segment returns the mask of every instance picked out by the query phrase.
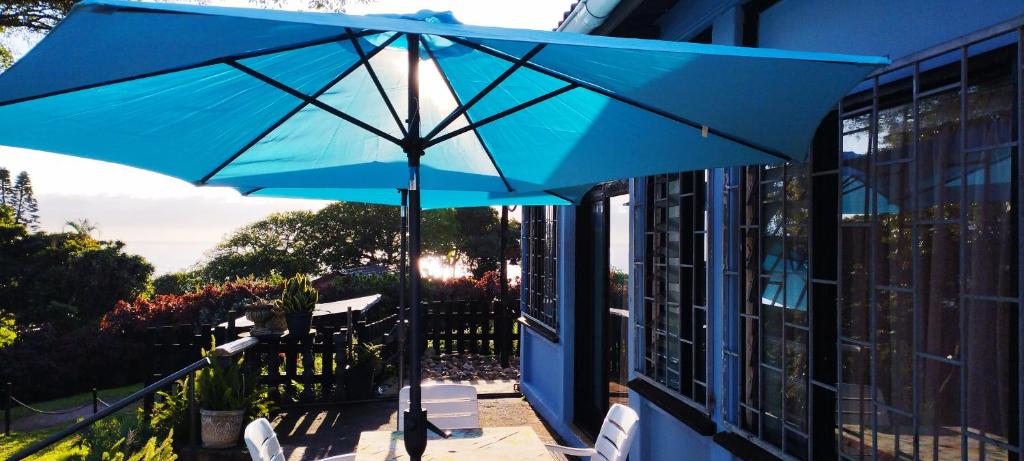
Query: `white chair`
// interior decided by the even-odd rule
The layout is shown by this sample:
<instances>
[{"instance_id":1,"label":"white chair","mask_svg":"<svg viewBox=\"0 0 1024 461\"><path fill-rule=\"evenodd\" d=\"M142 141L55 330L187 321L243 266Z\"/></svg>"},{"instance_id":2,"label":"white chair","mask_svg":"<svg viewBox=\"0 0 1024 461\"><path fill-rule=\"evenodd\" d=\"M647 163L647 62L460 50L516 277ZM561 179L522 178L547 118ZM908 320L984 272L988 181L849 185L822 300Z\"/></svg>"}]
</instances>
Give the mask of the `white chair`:
<instances>
[{"instance_id":1,"label":"white chair","mask_svg":"<svg viewBox=\"0 0 1024 461\"><path fill-rule=\"evenodd\" d=\"M251 457L253 461L286 461L282 448L270 423L266 418L259 418L251 423L245 428L244 435L244 439ZM318 461L355 461L355 454L344 454L321 459Z\"/></svg>"},{"instance_id":2,"label":"white chair","mask_svg":"<svg viewBox=\"0 0 1024 461\"><path fill-rule=\"evenodd\" d=\"M442 430L480 428L480 420L476 389L473 385L453 384L430 384L421 386L421 405L428 415L428 420ZM404 431L404 412L409 409L409 386L400 389L399 400L398 431Z\"/></svg>"},{"instance_id":3,"label":"white chair","mask_svg":"<svg viewBox=\"0 0 1024 461\"><path fill-rule=\"evenodd\" d=\"M637 430L639 418L636 412L629 407L619 404L613 404L609 410L603 422L594 448L576 448L557 445L546 445L549 451L556 453L566 454L579 457L585 457L592 460L600 455L600 460L615 461L624 461L629 453L629 449Z\"/></svg>"}]
</instances>

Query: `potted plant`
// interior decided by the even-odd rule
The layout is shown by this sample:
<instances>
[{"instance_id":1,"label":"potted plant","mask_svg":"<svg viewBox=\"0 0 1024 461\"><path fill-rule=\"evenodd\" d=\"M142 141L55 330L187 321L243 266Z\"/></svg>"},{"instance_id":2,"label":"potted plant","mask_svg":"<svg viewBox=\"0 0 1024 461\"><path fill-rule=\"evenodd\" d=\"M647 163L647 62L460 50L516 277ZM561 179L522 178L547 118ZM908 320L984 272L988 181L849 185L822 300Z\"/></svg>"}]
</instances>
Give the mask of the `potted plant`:
<instances>
[{"instance_id":1,"label":"potted plant","mask_svg":"<svg viewBox=\"0 0 1024 461\"><path fill-rule=\"evenodd\" d=\"M386 371L386 367L382 355L383 345L376 345L356 340L352 345L351 354L347 367L345 379L346 391L346 397L351 400L359 400L373 397L375 385Z\"/></svg>"},{"instance_id":2,"label":"potted plant","mask_svg":"<svg viewBox=\"0 0 1024 461\"><path fill-rule=\"evenodd\" d=\"M277 303L267 301L260 299L257 302L246 307L245 316L248 320L252 321L254 325L251 331L251 335L257 337L277 337L282 335L287 327L285 322L283 309Z\"/></svg>"},{"instance_id":3,"label":"potted plant","mask_svg":"<svg viewBox=\"0 0 1024 461\"><path fill-rule=\"evenodd\" d=\"M204 448L227 448L236 445L239 439L246 409L249 403L241 370L243 359L234 360L229 358L222 363L221 358L210 356L210 365L200 371L197 381L197 386L200 402L201 426L201 437Z\"/></svg>"},{"instance_id":4,"label":"potted plant","mask_svg":"<svg viewBox=\"0 0 1024 461\"><path fill-rule=\"evenodd\" d=\"M319 296L318 292L310 283L309 279L304 275L298 274L286 281L284 289L278 302L284 313L290 335L304 335L310 331L313 312Z\"/></svg>"}]
</instances>

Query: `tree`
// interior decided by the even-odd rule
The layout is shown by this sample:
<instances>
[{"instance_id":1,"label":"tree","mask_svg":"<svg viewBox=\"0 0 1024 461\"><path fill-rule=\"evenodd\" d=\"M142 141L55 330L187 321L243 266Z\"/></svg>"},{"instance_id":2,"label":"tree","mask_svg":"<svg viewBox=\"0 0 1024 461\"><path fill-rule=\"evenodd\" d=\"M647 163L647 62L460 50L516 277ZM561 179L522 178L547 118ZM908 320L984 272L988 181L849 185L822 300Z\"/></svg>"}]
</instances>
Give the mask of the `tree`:
<instances>
[{"instance_id":1,"label":"tree","mask_svg":"<svg viewBox=\"0 0 1024 461\"><path fill-rule=\"evenodd\" d=\"M39 221L38 210L38 204L35 198L31 180L27 172L23 171L16 178L12 191L12 200L9 205L14 211L14 216L16 222L27 226L33 230L37 230Z\"/></svg>"},{"instance_id":2,"label":"tree","mask_svg":"<svg viewBox=\"0 0 1024 461\"><path fill-rule=\"evenodd\" d=\"M13 195L10 172L7 168L0 167L0 206L11 206Z\"/></svg>"},{"instance_id":3,"label":"tree","mask_svg":"<svg viewBox=\"0 0 1024 461\"><path fill-rule=\"evenodd\" d=\"M476 277L482 277L486 272L497 271L501 261L499 254L500 244L500 218L497 211L489 207L465 208L456 210L455 217L458 239L457 245L463 255L462 262L466 264ZM506 232L506 245L504 257L507 261L514 263L520 258L520 227L518 222L510 220Z\"/></svg>"},{"instance_id":4,"label":"tree","mask_svg":"<svg viewBox=\"0 0 1024 461\"><path fill-rule=\"evenodd\" d=\"M98 229L98 226L87 219L84 218L73 221L68 221L65 223L65 227L70 227L73 233L85 237L92 237L92 233Z\"/></svg>"},{"instance_id":5,"label":"tree","mask_svg":"<svg viewBox=\"0 0 1024 461\"><path fill-rule=\"evenodd\" d=\"M335 271L346 268L368 265L380 265L390 267L397 267L400 254L400 223L399 208L391 206L375 205L341 202L329 205L317 213L313 222L315 240L313 248L324 268Z\"/></svg>"},{"instance_id":6,"label":"tree","mask_svg":"<svg viewBox=\"0 0 1024 461\"><path fill-rule=\"evenodd\" d=\"M266 277L275 272L290 275L298 273L309 274L319 272L320 264L312 245L311 223L315 214L306 210L272 214L264 219L244 227L231 234L212 251L203 271L210 280L223 281L246 276Z\"/></svg>"}]
</instances>

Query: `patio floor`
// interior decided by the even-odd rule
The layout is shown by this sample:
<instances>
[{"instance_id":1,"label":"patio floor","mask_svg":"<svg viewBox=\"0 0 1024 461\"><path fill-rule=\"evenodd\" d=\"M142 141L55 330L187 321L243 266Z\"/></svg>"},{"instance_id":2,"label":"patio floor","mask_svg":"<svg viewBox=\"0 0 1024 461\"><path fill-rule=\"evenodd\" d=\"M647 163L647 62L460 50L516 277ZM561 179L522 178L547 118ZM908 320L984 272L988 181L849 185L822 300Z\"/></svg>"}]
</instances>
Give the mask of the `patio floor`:
<instances>
[{"instance_id":1,"label":"patio floor","mask_svg":"<svg viewBox=\"0 0 1024 461\"><path fill-rule=\"evenodd\" d=\"M390 401L380 401L348 404L330 409L293 410L276 417L274 424L288 461L313 460L329 456L353 452L362 431L393 430L397 427L397 403ZM522 398L479 399L481 423L483 427L514 426L530 426L544 443L558 443L553 434L526 400Z\"/></svg>"}]
</instances>

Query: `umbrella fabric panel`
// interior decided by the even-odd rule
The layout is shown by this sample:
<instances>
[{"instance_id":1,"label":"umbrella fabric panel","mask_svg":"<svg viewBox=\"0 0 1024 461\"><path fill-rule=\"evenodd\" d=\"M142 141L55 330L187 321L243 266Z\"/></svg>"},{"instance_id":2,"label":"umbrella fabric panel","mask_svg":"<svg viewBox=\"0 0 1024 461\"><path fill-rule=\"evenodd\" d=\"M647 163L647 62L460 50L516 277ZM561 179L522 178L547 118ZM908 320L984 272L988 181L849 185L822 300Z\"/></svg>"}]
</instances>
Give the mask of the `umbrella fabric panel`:
<instances>
[{"instance_id":1,"label":"umbrella fabric panel","mask_svg":"<svg viewBox=\"0 0 1024 461\"><path fill-rule=\"evenodd\" d=\"M241 20L233 15L179 14L200 12L174 8L152 8L153 4L126 2L112 4L83 2L43 40L3 74L0 84L0 100L11 100L56 92L158 72L201 65L229 55L240 55L332 39L339 36L339 29L335 26L273 21L268 18ZM130 15L111 14L127 10L138 12Z\"/></svg>"},{"instance_id":2,"label":"umbrella fabric panel","mask_svg":"<svg viewBox=\"0 0 1024 461\"><path fill-rule=\"evenodd\" d=\"M421 177L425 186L490 192L537 191L665 172L802 159L817 122L846 91L882 63L883 59L612 38L443 24L444 16L419 13L420 20L178 5L87 1L15 67L0 76L0 118L13 121L0 128L0 143L21 147L47 150L139 166L195 182L246 188L304 188L315 187L398 188L407 184L406 156L399 140L404 137L408 66L404 32L423 34L425 64L420 65L422 133L430 133ZM51 78L51 62L63 62L63 50L83 48L93 61L72 61L73 79ZM36 100L21 100L26 96L73 90L133 76L138 78ZM122 44L122 30L137 32L129 47ZM357 56L378 51L365 65L358 65ZM458 104L474 104L463 113L453 112ZM253 32L248 43L235 31ZM60 136L39 132L42 125ZM176 43L167 36L188 37Z\"/></svg>"},{"instance_id":3,"label":"umbrella fabric panel","mask_svg":"<svg viewBox=\"0 0 1024 461\"><path fill-rule=\"evenodd\" d=\"M296 105L293 98L224 64L200 68L45 98L0 107L0 138L5 145L50 151L123 164L164 173L188 181L200 179Z\"/></svg>"},{"instance_id":4,"label":"umbrella fabric panel","mask_svg":"<svg viewBox=\"0 0 1024 461\"><path fill-rule=\"evenodd\" d=\"M424 190L421 197L422 209L428 209L515 205L571 205L573 202L545 193L510 194L464 191ZM289 188L271 188L258 190L247 195L255 197L268 197L325 200L391 205L400 206L400 194L394 190L372 189Z\"/></svg>"}]
</instances>

